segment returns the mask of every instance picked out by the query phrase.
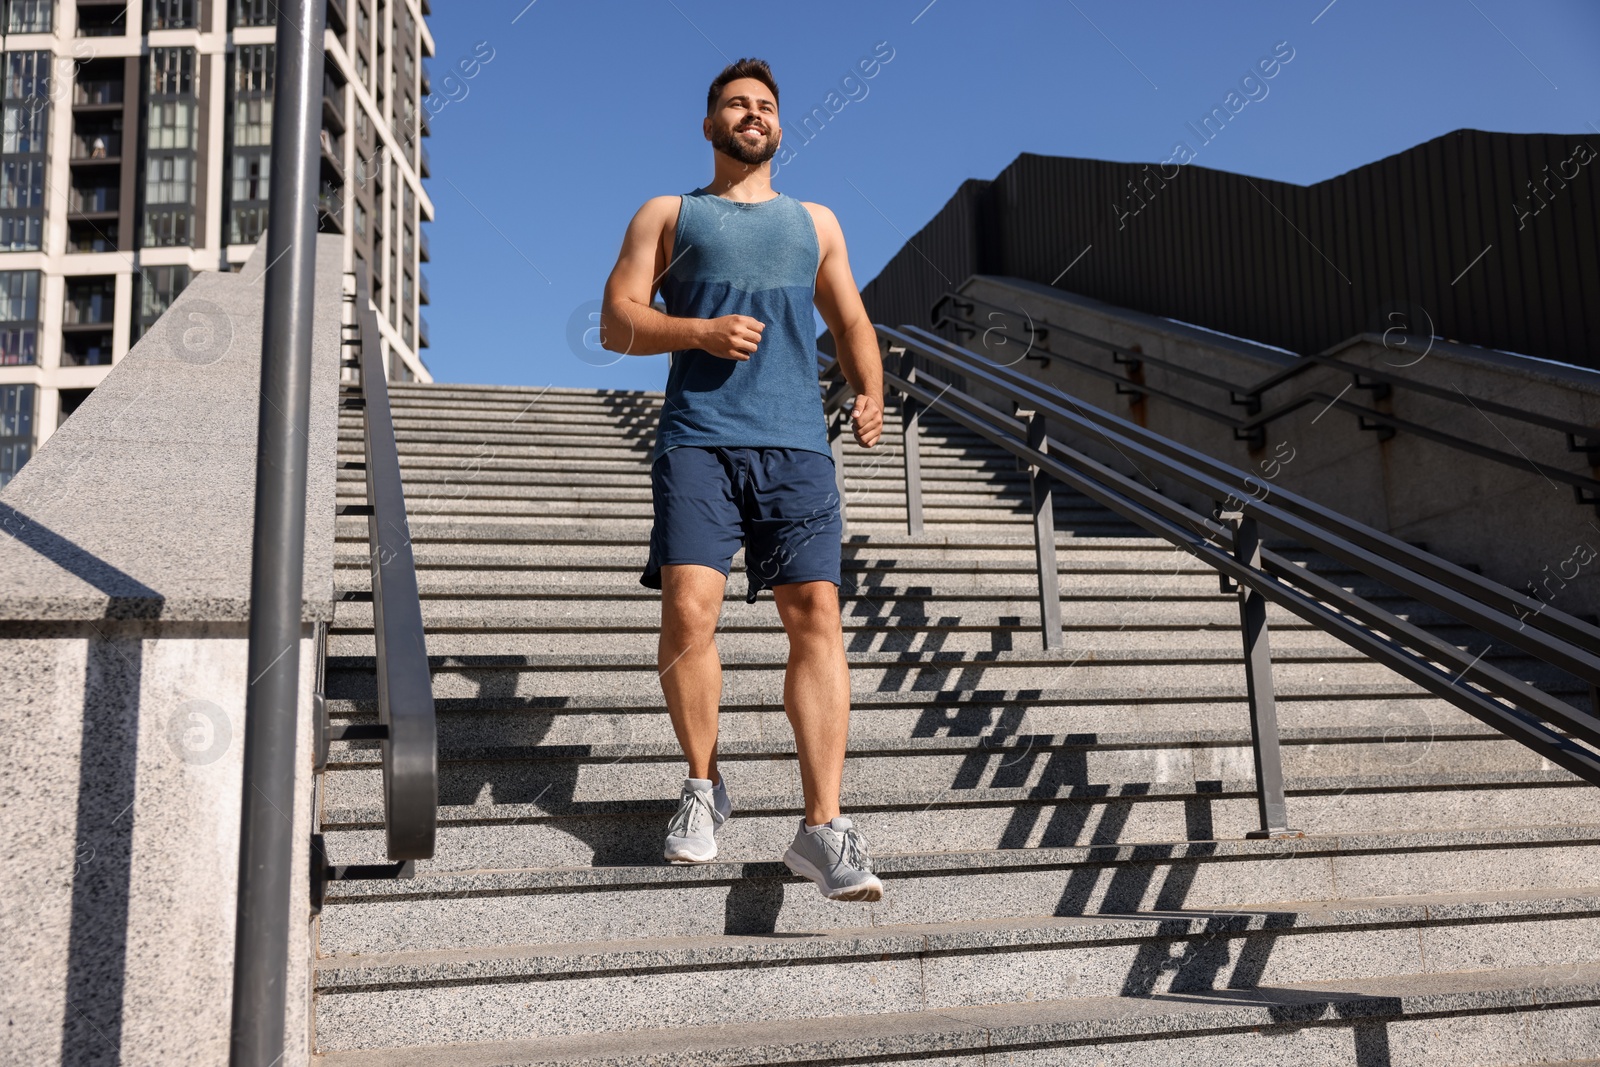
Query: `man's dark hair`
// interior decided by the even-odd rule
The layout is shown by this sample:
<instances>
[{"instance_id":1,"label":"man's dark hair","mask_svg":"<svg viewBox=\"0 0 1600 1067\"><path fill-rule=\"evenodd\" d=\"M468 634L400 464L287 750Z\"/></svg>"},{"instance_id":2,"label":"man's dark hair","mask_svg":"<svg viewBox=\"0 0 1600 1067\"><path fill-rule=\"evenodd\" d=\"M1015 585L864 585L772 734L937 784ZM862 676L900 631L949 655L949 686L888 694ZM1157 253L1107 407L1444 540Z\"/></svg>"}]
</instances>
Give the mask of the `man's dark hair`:
<instances>
[{"instance_id":1,"label":"man's dark hair","mask_svg":"<svg viewBox=\"0 0 1600 1067\"><path fill-rule=\"evenodd\" d=\"M771 90L775 107L779 104L779 91L770 67L766 61L756 58L743 58L727 66L711 83L707 99L707 116L711 115L715 109L722 91L729 82L743 78L753 78L762 82Z\"/></svg>"}]
</instances>

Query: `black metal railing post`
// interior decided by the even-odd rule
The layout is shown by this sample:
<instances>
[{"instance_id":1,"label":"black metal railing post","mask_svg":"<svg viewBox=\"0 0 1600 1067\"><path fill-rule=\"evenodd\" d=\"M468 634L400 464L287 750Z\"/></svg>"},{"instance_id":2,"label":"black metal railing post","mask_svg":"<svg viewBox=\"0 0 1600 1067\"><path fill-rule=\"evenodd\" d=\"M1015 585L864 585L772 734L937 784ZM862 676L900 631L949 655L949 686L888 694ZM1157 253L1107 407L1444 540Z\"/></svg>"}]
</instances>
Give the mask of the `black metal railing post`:
<instances>
[{"instance_id":1,"label":"black metal railing post","mask_svg":"<svg viewBox=\"0 0 1600 1067\"><path fill-rule=\"evenodd\" d=\"M924 526L920 464L920 406L914 397L901 390L903 440L903 466L905 481L905 498L907 533L911 536L920 536L924 531ZM917 380L913 354L905 347L889 346L890 355L898 355L899 376L908 383L915 384Z\"/></svg>"},{"instance_id":2,"label":"black metal railing post","mask_svg":"<svg viewBox=\"0 0 1600 1067\"><path fill-rule=\"evenodd\" d=\"M1278 722L1276 712L1265 596L1249 584L1237 583L1247 690L1260 829L1247 833L1248 837L1271 838L1303 836L1300 831L1288 828ZM1254 571L1260 571L1262 545L1257 520L1239 511L1224 511L1219 517L1233 527L1235 560Z\"/></svg>"},{"instance_id":3,"label":"black metal railing post","mask_svg":"<svg viewBox=\"0 0 1600 1067\"><path fill-rule=\"evenodd\" d=\"M292 869L297 837L288 813L294 812L303 596L311 362L316 245L315 201L318 163L325 4L319 0L286 0L278 9L270 209L267 238L248 652L242 804L230 1049L232 1067L270 1067L283 1061L291 933Z\"/></svg>"},{"instance_id":4,"label":"black metal railing post","mask_svg":"<svg viewBox=\"0 0 1600 1067\"><path fill-rule=\"evenodd\" d=\"M1038 464L1028 464L1031 502L1043 649L1059 649L1064 647L1055 534L1052 480ZM1046 449L1045 421L1039 412L1014 404L1014 416L1026 423L1028 447L1042 454Z\"/></svg>"}]
</instances>

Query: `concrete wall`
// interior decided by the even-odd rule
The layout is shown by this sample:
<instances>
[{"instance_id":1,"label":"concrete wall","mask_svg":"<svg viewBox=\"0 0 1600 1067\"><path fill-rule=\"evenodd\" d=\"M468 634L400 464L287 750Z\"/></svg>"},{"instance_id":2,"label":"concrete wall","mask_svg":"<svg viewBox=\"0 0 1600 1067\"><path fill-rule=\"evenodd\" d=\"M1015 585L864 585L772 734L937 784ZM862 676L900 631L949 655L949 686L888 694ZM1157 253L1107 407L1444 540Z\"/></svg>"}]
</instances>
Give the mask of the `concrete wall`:
<instances>
[{"instance_id":1,"label":"concrete wall","mask_svg":"<svg viewBox=\"0 0 1600 1067\"><path fill-rule=\"evenodd\" d=\"M222 1065L228 1057L241 806L248 607L260 353L263 249L244 272L202 274L0 496L0 677L0 830L11 844L6 892L0 895L0 972L12 977L3 990L8 1063ZM300 650L296 801L288 817L305 847L295 851L287 1064L309 1060L312 935L308 869L313 797L311 706L317 625L332 614L335 463L342 279L338 238L319 238L303 634Z\"/></svg>"},{"instance_id":2,"label":"concrete wall","mask_svg":"<svg viewBox=\"0 0 1600 1067\"><path fill-rule=\"evenodd\" d=\"M1356 415L1315 403L1269 424L1263 446L1254 450L1233 438L1231 428L1155 395L1136 405L1109 382L1056 359L1043 366L1021 357L1043 321L1169 360L1246 387L1299 360L1294 354L1016 279L976 275L960 291L1006 309L1000 314L979 304L974 315L981 332L962 342L1024 372L1085 401L1248 471L1258 480L1257 497L1281 486L1459 563L1477 565L1491 578L1575 615L1600 613L1600 523L1593 507L1575 504L1571 487L1547 479L1534 465L1600 477L1582 454L1567 452L1565 436L1457 403L1400 390L1375 403L1370 392L1351 388L1343 398L1529 461L1510 466L1402 431L1387 441L1359 427ZM1432 386L1600 429L1600 373L1439 340L1368 334L1329 351L1342 360ZM1242 417L1245 409L1228 403L1225 391L1144 363L1144 383L1171 390L1197 403ZM1265 411L1315 390L1336 396L1352 382L1350 374L1319 369L1299 376L1263 397ZM1057 332L1046 337L1051 350L1112 369L1111 354ZM1053 426L1050 432L1126 473L1130 465L1099 440L1074 437ZM1210 511L1185 488L1162 484L1174 496Z\"/></svg>"}]
</instances>

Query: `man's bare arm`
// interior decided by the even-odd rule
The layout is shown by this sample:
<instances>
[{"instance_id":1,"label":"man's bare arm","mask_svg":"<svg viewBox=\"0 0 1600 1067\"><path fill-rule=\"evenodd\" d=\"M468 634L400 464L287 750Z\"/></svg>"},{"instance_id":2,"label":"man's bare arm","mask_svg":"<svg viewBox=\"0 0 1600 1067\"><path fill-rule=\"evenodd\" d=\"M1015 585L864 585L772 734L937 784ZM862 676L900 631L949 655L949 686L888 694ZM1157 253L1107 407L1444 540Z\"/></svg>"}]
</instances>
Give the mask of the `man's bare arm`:
<instances>
[{"instance_id":1,"label":"man's bare arm","mask_svg":"<svg viewBox=\"0 0 1600 1067\"><path fill-rule=\"evenodd\" d=\"M882 364L875 331L866 312L849 266L847 249L841 227L831 211L820 205L809 204L817 230L822 254L817 278L815 299L818 310L833 335L841 370L857 396L851 414L855 437L864 447L874 447L881 433L883 405Z\"/></svg>"},{"instance_id":2,"label":"man's bare arm","mask_svg":"<svg viewBox=\"0 0 1600 1067\"><path fill-rule=\"evenodd\" d=\"M688 349L700 349L723 358L745 361L757 347L764 324L748 316L733 315L709 319L670 316L650 306L667 265L662 239L667 225L676 218L679 197L665 196L648 200L630 221L617 262L606 284L601 315L601 342L604 349L622 354L649 355Z\"/></svg>"}]
</instances>

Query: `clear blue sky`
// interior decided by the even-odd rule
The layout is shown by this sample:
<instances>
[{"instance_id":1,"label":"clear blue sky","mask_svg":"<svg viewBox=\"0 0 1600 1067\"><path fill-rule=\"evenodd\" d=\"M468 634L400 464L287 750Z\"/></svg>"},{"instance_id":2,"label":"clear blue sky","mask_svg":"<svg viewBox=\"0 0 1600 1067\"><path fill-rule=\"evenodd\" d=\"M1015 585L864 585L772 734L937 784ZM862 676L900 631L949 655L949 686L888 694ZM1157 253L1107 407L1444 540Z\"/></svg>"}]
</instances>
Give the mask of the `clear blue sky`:
<instances>
[{"instance_id":1,"label":"clear blue sky","mask_svg":"<svg viewBox=\"0 0 1600 1067\"><path fill-rule=\"evenodd\" d=\"M1515 132L1600 133L1600 4L1592 0L1108 0L817 0L734 4L673 0L433 0L433 91L448 101L432 120L431 304L429 366L438 381L660 389L666 380L666 356L575 355L568 325L596 306L629 218L649 196L686 192L710 180L712 150L700 133L706 87L727 61L750 55L769 60L778 80L787 145L800 147L773 185L788 195L829 205L842 221L857 282L863 285L939 210L966 177L992 178L1021 152L1139 162L1155 162L1282 40L1295 55L1194 162L1213 168L1303 184L1325 179L1460 127ZM892 57L870 80L848 86L852 98L804 145L794 126L876 48ZM475 76L447 82L462 59Z\"/></svg>"}]
</instances>

